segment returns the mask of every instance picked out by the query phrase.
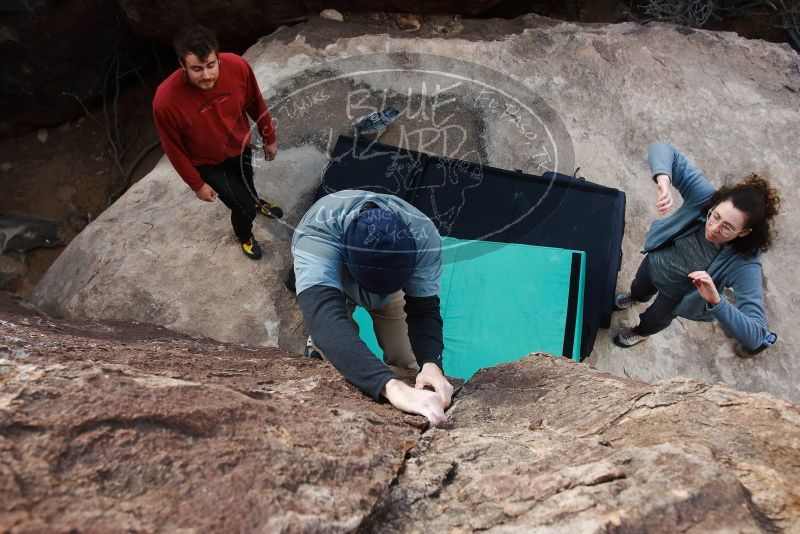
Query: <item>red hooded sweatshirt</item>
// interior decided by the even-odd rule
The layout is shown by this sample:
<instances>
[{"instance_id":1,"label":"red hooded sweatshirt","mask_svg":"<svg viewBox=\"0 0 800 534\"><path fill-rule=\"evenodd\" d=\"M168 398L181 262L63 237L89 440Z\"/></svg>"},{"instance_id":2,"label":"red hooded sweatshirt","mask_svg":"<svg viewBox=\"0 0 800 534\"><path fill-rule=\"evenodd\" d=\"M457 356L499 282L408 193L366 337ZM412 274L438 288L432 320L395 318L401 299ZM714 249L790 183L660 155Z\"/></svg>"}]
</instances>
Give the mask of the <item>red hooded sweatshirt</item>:
<instances>
[{"instance_id":1,"label":"red hooded sweatshirt","mask_svg":"<svg viewBox=\"0 0 800 534\"><path fill-rule=\"evenodd\" d=\"M178 69L158 86L153 102L153 110L156 127L164 150L179 175L195 192L204 185L196 166L208 164L215 165L241 154L251 139L248 115L255 121L265 144L272 144L277 140L272 118L262 96L252 69L244 59L233 53L219 53L219 76L212 90L201 90L188 82L182 69Z\"/></svg>"}]
</instances>

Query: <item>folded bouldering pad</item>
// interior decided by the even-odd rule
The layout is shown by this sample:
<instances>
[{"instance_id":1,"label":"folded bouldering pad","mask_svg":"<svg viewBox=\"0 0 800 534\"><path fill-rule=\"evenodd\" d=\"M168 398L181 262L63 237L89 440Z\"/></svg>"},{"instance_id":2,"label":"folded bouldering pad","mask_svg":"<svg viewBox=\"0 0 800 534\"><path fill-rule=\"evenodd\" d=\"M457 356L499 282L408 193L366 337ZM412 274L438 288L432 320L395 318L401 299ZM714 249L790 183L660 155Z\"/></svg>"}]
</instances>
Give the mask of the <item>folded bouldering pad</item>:
<instances>
[{"instance_id":1,"label":"folded bouldering pad","mask_svg":"<svg viewBox=\"0 0 800 534\"><path fill-rule=\"evenodd\" d=\"M360 189L393 194L409 202L430 217L443 236L465 240L525 244L585 252L585 269L583 321L579 331L581 358L591 353L598 328L610 326L617 275L622 262L621 245L624 228L625 194L618 190L559 173L546 173L540 176L499 169L460 160L431 155L342 135L338 140L317 196L345 189Z\"/></svg>"},{"instance_id":2,"label":"folded bouldering pad","mask_svg":"<svg viewBox=\"0 0 800 534\"><path fill-rule=\"evenodd\" d=\"M447 375L467 379L479 369L515 360L532 352L541 351L580 360L580 352L585 264L584 252L526 245L444 238L442 250L443 270L440 296L445 350L443 354L444 369ZM362 338L376 355L382 354L374 335L369 313L359 308L354 315Z\"/></svg>"}]
</instances>

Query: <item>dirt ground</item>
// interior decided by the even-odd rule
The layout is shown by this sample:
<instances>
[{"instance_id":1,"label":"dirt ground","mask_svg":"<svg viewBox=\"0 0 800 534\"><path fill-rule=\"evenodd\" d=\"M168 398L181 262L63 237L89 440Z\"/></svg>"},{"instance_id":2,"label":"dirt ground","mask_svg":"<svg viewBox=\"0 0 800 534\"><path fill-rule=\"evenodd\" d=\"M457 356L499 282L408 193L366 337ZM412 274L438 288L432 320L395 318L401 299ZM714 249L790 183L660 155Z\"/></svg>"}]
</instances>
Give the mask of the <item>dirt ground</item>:
<instances>
[{"instance_id":1,"label":"dirt ground","mask_svg":"<svg viewBox=\"0 0 800 534\"><path fill-rule=\"evenodd\" d=\"M102 109L94 109L91 114L51 129L41 129L16 138L1 140L0 148L0 212L12 211L60 221L69 243L82 228L101 213L110 203L110 196L120 190L123 179L114 160L107 137L109 131L102 119ZM126 173L143 150L158 139L152 120L150 103L161 74L150 72L145 81L148 87L138 84L132 86L120 96L118 105L122 143L126 150L122 165ZM25 277L8 289L25 298L65 247L47 248L42 248L15 255L14 259L23 261L27 269ZM130 183L135 183L153 168L163 154L159 146L147 152L132 173Z\"/></svg>"}]
</instances>

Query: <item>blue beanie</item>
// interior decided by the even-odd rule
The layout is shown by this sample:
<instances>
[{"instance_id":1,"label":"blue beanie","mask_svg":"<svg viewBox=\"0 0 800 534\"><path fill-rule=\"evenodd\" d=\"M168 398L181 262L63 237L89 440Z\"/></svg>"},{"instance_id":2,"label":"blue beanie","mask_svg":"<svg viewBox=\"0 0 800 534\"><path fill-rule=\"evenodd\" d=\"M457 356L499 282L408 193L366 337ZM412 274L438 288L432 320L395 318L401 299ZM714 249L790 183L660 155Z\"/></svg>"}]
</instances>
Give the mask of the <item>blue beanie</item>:
<instances>
[{"instance_id":1,"label":"blue beanie","mask_svg":"<svg viewBox=\"0 0 800 534\"><path fill-rule=\"evenodd\" d=\"M416 243L406 223L396 214L390 210L377 207L373 204L364 209L351 221L344 234L344 260L354 280L366 291L379 294L390 294L402 289L411 277L416 261Z\"/></svg>"}]
</instances>

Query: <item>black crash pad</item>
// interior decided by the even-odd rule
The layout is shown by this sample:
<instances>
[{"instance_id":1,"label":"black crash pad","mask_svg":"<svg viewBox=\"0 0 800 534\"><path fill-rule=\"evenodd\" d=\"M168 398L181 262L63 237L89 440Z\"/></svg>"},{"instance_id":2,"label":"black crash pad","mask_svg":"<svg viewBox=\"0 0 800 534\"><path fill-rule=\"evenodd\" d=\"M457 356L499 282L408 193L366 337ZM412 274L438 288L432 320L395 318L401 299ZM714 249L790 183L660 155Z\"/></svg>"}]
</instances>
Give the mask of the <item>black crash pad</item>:
<instances>
[{"instance_id":1,"label":"black crash pad","mask_svg":"<svg viewBox=\"0 0 800 534\"><path fill-rule=\"evenodd\" d=\"M609 328L617 275L622 264L621 243L624 230L625 195L621 191L562 174L550 173L539 176L504 170L439 156L435 156L342 135L337 141L317 197L344 189L361 189L395 195L409 202L431 218L443 236L461 239L516 243L585 251L586 266L581 356L586 357L591 351L599 328ZM530 283L536 283L535 273L531 273Z\"/></svg>"}]
</instances>

